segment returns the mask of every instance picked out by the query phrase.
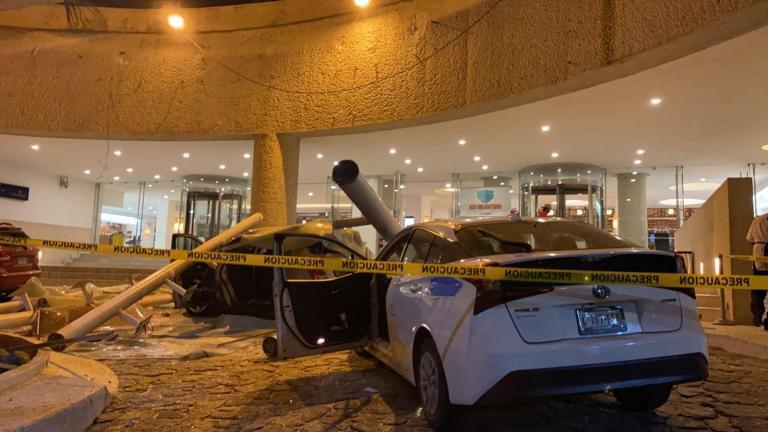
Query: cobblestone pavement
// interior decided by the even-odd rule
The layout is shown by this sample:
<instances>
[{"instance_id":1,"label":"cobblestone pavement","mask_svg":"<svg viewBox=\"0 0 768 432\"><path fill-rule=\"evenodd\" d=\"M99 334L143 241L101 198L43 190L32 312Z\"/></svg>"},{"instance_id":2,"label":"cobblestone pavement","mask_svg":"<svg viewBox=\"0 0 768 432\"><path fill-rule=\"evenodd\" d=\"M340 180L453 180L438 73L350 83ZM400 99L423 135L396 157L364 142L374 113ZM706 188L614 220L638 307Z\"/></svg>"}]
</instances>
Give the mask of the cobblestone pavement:
<instances>
[{"instance_id":1,"label":"cobblestone pavement","mask_svg":"<svg viewBox=\"0 0 768 432\"><path fill-rule=\"evenodd\" d=\"M120 390L118 395L89 431L123 430L140 431L249 430L270 431L298 430L317 431L429 430L420 415L414 389L405 381L382 365L348 351L288 361L272 362L252 352L190 360L119 360L106 362L120 377ZM503 408L466 409L461 411L456 422L458 431L667 431L690 430L732 431L768 431L768 362L713 349L711 353L710 379L706 382L678 386L667 404L655 413L629 413L621 411L609 394L565 397L517 404Z\"/></svg>"}]
</instances>

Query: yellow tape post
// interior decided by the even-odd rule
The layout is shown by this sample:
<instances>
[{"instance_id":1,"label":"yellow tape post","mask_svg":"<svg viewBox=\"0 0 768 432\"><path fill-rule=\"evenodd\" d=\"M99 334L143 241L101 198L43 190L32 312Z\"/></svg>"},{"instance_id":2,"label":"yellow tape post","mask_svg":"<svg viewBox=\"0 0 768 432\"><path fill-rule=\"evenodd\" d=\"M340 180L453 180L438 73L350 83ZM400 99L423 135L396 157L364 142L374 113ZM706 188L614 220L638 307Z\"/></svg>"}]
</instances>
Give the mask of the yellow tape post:
<instances>
[{"instance_id":1,"label":"yellow tape post","mask_svg":"<svg viewBox=\"0 0 768 432\"><path fill-rule=\"evenodd\" d=\"M639 286L653 286L673 288L704 288L750 290L768 288L768 276L626 272L527 268L484 266L473 264L442 264L414 263L294 256L282 256L219 252L204 252L181 250L146 248L138 246L118 246L76 242L7 237L0 237L0 244L46 248L114 255L143 257L172 260L187 260L199 262L297 269L314 269L341 272L356 272L401 275L407 275L530 282L540 282L558 284L609 284Z\"/></svg>"}]
</instances>

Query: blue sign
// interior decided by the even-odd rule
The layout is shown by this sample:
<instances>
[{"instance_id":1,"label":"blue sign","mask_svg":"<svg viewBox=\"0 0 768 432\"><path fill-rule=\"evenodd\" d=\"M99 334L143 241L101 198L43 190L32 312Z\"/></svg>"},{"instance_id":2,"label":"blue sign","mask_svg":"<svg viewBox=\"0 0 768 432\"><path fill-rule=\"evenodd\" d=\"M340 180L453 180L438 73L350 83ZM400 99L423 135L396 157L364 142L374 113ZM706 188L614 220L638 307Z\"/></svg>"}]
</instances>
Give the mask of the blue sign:
<instances>
[{"instance_id":1,"label":"blue sign","mask_svg":"<svg viewBox=\"0 0 768 432\"><path fill-rule=\"evenodd\" d=\"M481 189L476 192L476 196L478 200L482 203L486 204L493 200L493 199L495 195L495 191L491 189Z\"/></svg>"}]
</instances>

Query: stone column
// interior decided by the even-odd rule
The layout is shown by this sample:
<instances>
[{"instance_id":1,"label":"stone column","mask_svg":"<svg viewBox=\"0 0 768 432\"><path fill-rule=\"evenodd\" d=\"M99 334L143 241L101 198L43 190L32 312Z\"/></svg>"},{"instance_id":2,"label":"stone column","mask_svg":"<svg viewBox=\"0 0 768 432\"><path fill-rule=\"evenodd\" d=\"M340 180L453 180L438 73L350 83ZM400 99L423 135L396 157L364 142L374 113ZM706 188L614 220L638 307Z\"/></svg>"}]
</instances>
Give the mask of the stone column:
<instances>
[{"instance_id":1,"label":"stone column","mask_svg":"<svg viewBox=\"0 0 768 432\"><path fill-rule=\"evenodd\" d=\"M252 156L251 212L261 212L264 216L263 226L278 226L295 223L297 198L299 151L299 138L295 136L271 133L256 136Z\"/></svg>"},{"instance_id":2,"label":"stone column","mask_svg":"<svg viewBox=\"0 0 768 432\"><path fill-rule=\"evenodd\" d=\"M645 248L648 244L648 226L647 217L646 182L647 174L641 173L634 174L630 173L622 173L617 175L618 215L618 235Z\"/></svg>"}]
</instances>

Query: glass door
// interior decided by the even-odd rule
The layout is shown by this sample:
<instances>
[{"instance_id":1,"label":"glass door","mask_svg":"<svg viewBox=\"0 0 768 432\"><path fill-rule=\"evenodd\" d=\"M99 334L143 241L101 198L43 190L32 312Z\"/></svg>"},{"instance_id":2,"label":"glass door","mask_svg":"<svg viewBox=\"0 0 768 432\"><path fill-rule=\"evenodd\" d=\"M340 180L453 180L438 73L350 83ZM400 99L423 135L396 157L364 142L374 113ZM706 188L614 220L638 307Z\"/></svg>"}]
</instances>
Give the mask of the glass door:
<instances>
[{"instance_id":1,"label":"glass door","mask_svg":"<svg viewBox=\"0 0 768 432\"><path fill-rule=\"evenodd\" d=\"M214 192L195 192L191 191L187 194L186 213L185 234L189 234L199 238L204 241L214 236L214 231L216 227L214 222L217 220L217 206L219 195Z\"/></svg>"}]
</instances>

